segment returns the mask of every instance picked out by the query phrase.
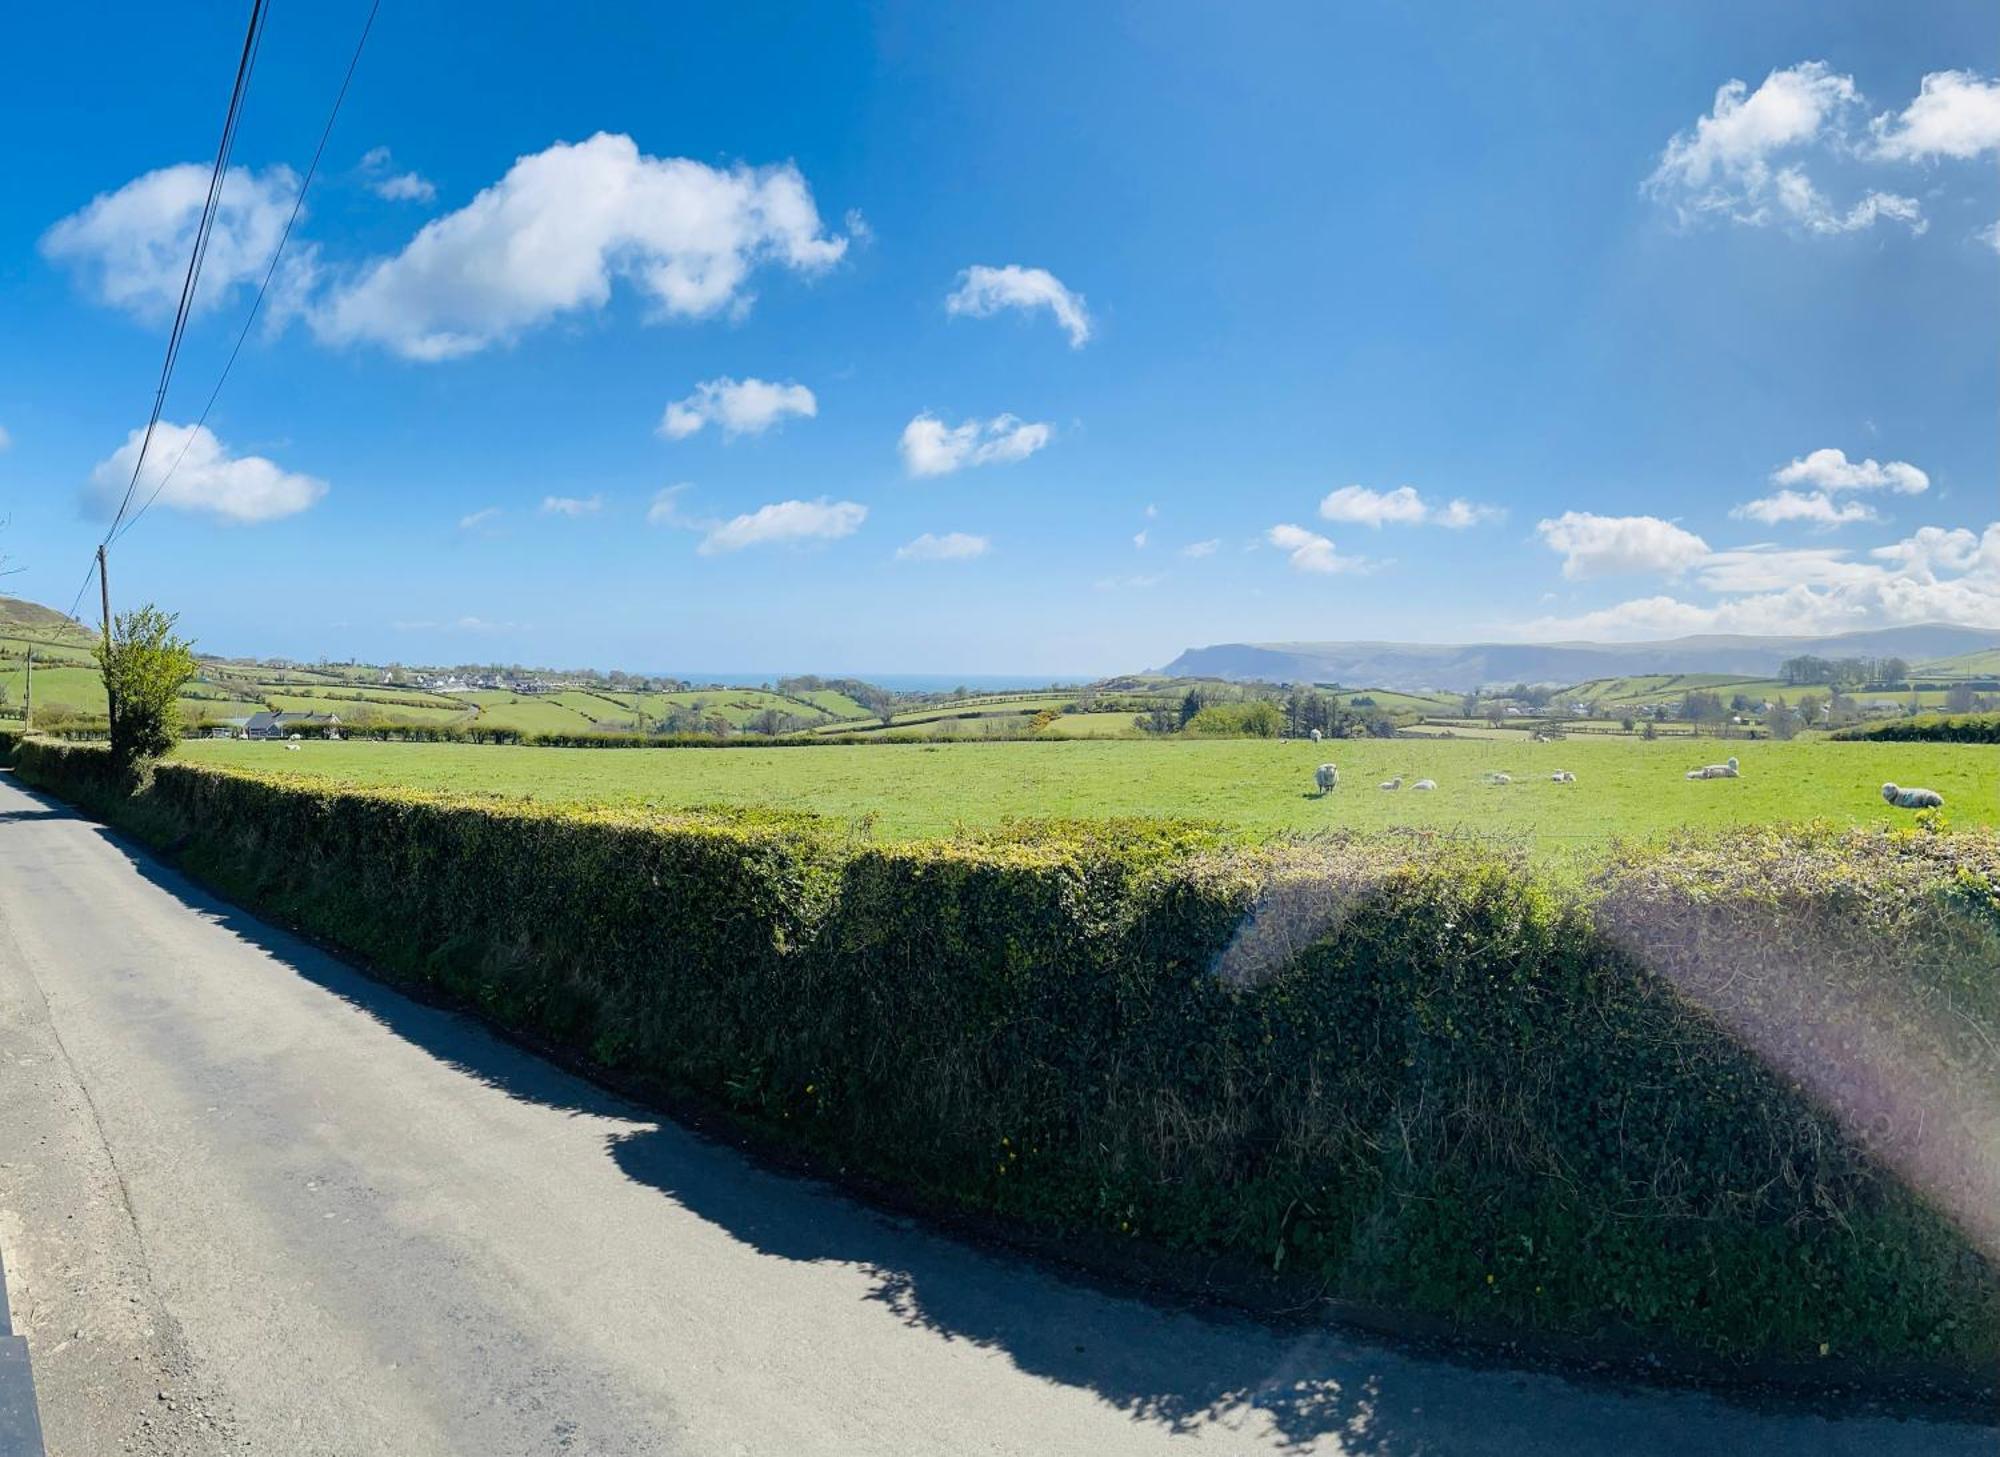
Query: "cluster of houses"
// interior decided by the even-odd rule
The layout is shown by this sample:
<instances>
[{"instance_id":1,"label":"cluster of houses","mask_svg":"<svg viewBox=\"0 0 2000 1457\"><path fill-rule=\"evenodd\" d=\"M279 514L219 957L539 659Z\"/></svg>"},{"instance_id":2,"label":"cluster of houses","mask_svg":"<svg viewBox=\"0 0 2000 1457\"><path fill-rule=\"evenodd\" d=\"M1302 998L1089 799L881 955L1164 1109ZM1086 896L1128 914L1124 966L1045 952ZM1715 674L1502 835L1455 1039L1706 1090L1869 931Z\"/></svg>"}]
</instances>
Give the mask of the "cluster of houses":
<instances>
[{"instance_id":1,"label":"cluster of houses","mask_svg":"<svg viewBox=\"0 0 2000 1457\"><path fill-rule=\"evenodd\" d=\"M540 677L502 673L485 673L465 675L453 673L412 672L404 674L400 684L393 684L390 673L383 671L380 682L386 686L404 686L436 693L458 693L485 690L501 690L525 695L546 694L562 691L563 685Z\"/></svg>"}]
</instances>

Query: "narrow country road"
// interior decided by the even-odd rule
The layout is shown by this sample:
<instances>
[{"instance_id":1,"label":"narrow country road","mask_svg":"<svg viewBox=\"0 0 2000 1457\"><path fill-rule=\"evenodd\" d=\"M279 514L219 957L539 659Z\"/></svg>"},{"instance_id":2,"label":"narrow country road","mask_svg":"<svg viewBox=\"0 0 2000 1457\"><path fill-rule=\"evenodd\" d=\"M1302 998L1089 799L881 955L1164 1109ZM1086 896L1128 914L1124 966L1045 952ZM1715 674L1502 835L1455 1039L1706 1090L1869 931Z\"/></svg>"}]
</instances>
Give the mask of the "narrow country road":
<instances>
[{"instance_id":1,"label":"narrow country road","mask_svg":"<svg viewBox=\"0 0 2000 1457\"><path fill-rule=\"evenodd\" d=\"M823 1186L773 1173L539 1061L462 1017L419 1005L208 895L124 841L0 777L0 1241L56 1457L120 1454L549 1454L1075 1453L1098 1457L1176 1449L1413 1454L1991 1453L1993 1432L1959 1424L1753 1411L1694 1395L1603 1387L1416 1358L1332 1331L1302 1336L1107 1295L861 1207Z\"/></svg>"}]
</instances>

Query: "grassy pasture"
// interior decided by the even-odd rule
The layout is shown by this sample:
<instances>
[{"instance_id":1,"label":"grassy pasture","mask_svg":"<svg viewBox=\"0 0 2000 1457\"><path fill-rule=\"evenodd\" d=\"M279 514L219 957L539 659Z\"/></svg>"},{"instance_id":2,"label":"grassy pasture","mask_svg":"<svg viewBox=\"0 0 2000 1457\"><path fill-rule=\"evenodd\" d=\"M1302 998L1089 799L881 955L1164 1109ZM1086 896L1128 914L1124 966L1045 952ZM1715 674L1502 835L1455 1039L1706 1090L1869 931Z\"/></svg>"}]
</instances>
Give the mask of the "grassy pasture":
<instances>
[{"instance_id":1,"label":"grassy pasture","mask_svg":"<svg viewBox=\"0 0 2000 1457\"><path fill-rule=\"evenodd\" d=\"M1041 731L1041 737L1052 738L1101 739L1136 738L1141 734L1135 723L1135 714L1128 712L1084 712L1060 715Z\"/></svg>"},{"instance_id":2,"label":"grassy pasture","mask_svg":"<svg viewBox=\"0 0 2000 1457\"><path fill-rule=\"evenodd\" d=\"M870 712L866 707L847 695L836 690L821 689L802 692L799 697L836 719L857 719L871 717Z\"/></svg>"},{"instance_id":3,"label":"grassy pasture","mask_svg":"<svg viewBox=\"0 0 2000 1457\"><path fill-rule=\"evenodd\" d=\"M881 836L911 838L1020 819L1167 816L1213 821L1251 838L1343 827L1370 830L1417 827L1515 838L1544 853L1659 836L1673 829L1823 819L1839 824L1909 825L1913 816L1886 806L1878 792L1885 779L1937 788L1954 824L2000 824L2000 784L1991 747L1943 744L1598 740L1536 744L1517 734L1508 740L1198 741L1009 742L757 749L617 750L367 743L308 743L300 754L269 744L193 741L176 750L181 758L280 776L560 803L602 803L665 808L710 805L765 806L873 822ZM1690 783L1682 771L1735 753L1743 764L1741 779ZM1322 800L1311 793L1313 766L1328 759L1340 765L1343 787ZM1436 779L1435 792L1380 791L1376 783L1395 776ZM1495 788L1480 780L1488 770L1511 773L1516 782ZM1546 777L1557 768L1576 773L1579 783L1557 786Z\"/></svg>"},{"instance_id":4,"label":"grassy pasture","mask_svg":"<svg viewBox=\"0 0 2000 1457\"><path fill-rule=\"evenodd\" d=\"M547 695L522 695L503 690L475 690L458 696L479 708L478 723L482 726L511 728L526 732L589 732L594 726L592 720L572 708L557 702Z\"/></svg>"}]
</instances>

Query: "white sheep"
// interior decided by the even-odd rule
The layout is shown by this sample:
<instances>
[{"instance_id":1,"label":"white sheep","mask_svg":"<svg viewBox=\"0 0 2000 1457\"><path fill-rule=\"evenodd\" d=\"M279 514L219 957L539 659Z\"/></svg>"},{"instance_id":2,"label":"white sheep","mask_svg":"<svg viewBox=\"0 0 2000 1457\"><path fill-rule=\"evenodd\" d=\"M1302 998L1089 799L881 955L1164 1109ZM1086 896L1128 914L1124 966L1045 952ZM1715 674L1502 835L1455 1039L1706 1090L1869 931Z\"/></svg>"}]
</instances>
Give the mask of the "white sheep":
<instances>
[{"instance_id":1,"label":"white sheep","mask_svg":"<svg viewBox=\"0 0 2000 1457\"><path fill-rule=\"evenodd\" d=\"M1550 775L1551 781L1555 783L1566 784L1572 784L1576 782L1576 777L1572 772L1564 770L1557 770Z\"/></svg>"},{"instance_id":2,"label":"white sheep","mask_svg":"<svg viewBox=\"0 0 2000 1457\"><path fill-rule=\"evenodd\" d=\"M1504 772L1494 771L1488 773L1484 776L1487 783L1496 786L1503 786L1511 784L1512 780L1511 775Z\"/></svg>"},{"instance_id":3,"label":"white sheep","mask_svg":"<svg viewBox=\"0 0 2000 1457\"><path fill-rule=\"evenodd\" d=\"M1426 778L1417 781L1410 787L1414 791L1426 791L1435 790L1437 786L1434 780Z\"/></svg>"},{"instance_id":4,"label":"white sheep","mask_svg":"<svg viewBox=\"0 0 2000 1457\"><path fill-rule=\"evenodd\" d=\"M285 751L298 752L302 751L302 746L296 742L288 742L284 745Z\"/></svg>"},{"instance_id":5,"label":"white sheep","mask_svg":"<svg viewBox=\"0 0 2000 1457\"><path fill-rule=\"evenodd\" d=\"M1398 790L1402 787L1403 781L1400 775L1389 780L1381 782L1377 787L1382 790L1391 791Z\"/></svg>"},{"instance_id":6,"label":"white sheep","mask_svg":"<svg viewBox=\"0 0 2000 1457\"><path fill-rule=\"evenodd\" d=\"M1883 783L1881 793L1886 802L1896 807L1910 809L1941 808L1944 802L1943 796L1936 791L1927 788L1911 787L1900 787L1893 783Z\"/></svg>"},{"instance_id":7,"label":"white sheep","mask_svg":"<svg viewBox=\"0 0 2000 1457\"><path fill-rule=\"evenodd\" d=\"M1310 730L1309 737L1312 742L1317 743L1322 740L1322 731L1316 727Z\"/></svg>"},{"instance_id":8,"label":"white sheep","mask_svg":"<svg viewBox=\"0 0 2000 1457\"><path fill-rule=\"evenodd\" d=\"M1737 757L1731 756L1722 764L1712 764L1688 771L1685 776L1688 780L1701 780L1739 777L1739 767Z\"/></svg>"},{"instance_id":9,"label":"white sheep","mask_svg":"<svg viewBox=\"0 0 2000 1457\"><path fill-rule=\"evenodd\" d=\"M1319 765L1315 771L1315 781L1319 794L1323 796L1338 787L1339 781L1337 766L1331 763Z\"/></svg>"}]
</instances>

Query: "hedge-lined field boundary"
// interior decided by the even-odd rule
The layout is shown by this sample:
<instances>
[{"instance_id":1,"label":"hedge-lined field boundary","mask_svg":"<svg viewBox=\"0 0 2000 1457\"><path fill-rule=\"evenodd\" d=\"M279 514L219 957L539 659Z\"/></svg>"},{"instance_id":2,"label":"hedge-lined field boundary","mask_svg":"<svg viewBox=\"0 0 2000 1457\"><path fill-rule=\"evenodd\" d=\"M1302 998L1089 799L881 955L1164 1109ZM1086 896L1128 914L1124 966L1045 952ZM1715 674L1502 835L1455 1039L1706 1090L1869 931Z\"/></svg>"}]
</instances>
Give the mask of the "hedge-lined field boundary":
<instances>
[{"instance_id":1,"label":"hedge-lined field boundary","mask_svg":"<svg viewBox=\"0 0 2000 1457\"><path fill-rule=\"evenodd\" d=\"M2000 713L1956 715L1943 714L1921 715L1837 731L1831 736L1836 739L1911 742L1938 742L2000 745Z\"/></svg>"},{"instance_id":2,"label":"hedge-lined field boundary","mask_svg":"<svg viewBox=\"0 0 2000 1457\"><path fill-rule=\"evenodd\" d=\"M755 1126L934 1204L1000 1217L1045 1234L1212 1258L1297 1288L1494 1330L1635 1337L1728 1358L1912 1364L1982 1382L2000 1355L2000 1275L1987 1255L2000 1228L2000 834L1759 831L1630 854L1579 887L1467 844L1416 838L1241 847L1197 827L1158 823L1052 826L927 843L876 844L819 820L745 812L664 813L462 803L434 795L322 788L167 762L136 793L116 780L104 750L31 739L14 748L16 773L127 828L227 893L607 1069L718 1103Z\"/></svg>"}]
</instances>

